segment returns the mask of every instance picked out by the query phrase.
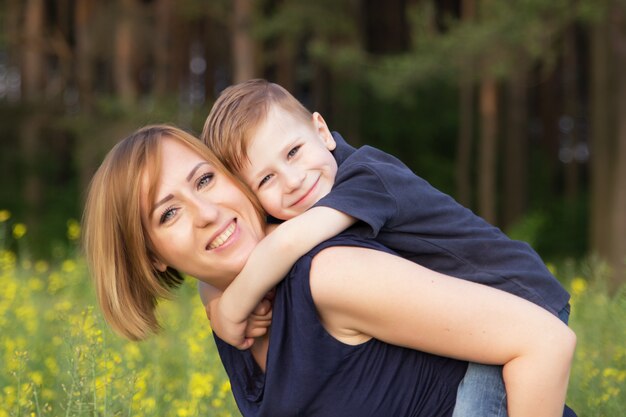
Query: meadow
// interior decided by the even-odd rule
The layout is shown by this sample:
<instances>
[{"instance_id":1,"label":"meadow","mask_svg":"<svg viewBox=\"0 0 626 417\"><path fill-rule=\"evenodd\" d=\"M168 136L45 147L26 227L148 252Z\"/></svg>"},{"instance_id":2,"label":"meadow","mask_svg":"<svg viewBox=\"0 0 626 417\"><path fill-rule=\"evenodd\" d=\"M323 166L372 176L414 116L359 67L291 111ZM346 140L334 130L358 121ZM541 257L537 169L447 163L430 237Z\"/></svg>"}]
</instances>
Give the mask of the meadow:
<instances>
[{"instance_id":1,"label":"meadow","mask_svg":"<svg viewBox=\"0 0 626 417\"><path fill-rule=\"evenodd\" d=\"M233 400L228 381L217 356L208 322L191 279L178 291L176 298L162 303L159 310L164 329L160 334L140 343L126 341L110 331L100 316L86 266L78 249L80 226L76 220L68 220L66 240L69 248L60 249L54 261L31 260L26 247L27 225L12 221L9 211L0 210L0 417L37 417L50 416L103 417L194 416L217 417L240 416ZM570 325L578 334L578 344L567 401L581 417L622 417L626 408L626 291L610 295L604 283L608 272L602 263L592 259L565 261L548 265L573 295Z\"/></svg>"}]
</instances>

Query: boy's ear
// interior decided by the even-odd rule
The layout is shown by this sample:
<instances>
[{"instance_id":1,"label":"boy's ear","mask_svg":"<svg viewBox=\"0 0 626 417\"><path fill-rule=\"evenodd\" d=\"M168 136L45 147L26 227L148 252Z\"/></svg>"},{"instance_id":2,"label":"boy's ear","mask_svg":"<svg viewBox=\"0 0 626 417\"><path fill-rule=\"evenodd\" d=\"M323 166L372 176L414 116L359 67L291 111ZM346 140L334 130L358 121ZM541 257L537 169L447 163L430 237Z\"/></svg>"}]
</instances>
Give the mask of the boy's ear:
<instances>
[{"instance_id":1,"label":"boy's ear","mask_svg":"<svg viewBox=\"0 0 626 417\"><path fill-rule=\"evenodd\" d=\"M336 143L323 117L318 112L314 112L312 117L314 126L316 131L326 146L328 150L333 151L336 147Z\"/></svg>"}]
</instances>

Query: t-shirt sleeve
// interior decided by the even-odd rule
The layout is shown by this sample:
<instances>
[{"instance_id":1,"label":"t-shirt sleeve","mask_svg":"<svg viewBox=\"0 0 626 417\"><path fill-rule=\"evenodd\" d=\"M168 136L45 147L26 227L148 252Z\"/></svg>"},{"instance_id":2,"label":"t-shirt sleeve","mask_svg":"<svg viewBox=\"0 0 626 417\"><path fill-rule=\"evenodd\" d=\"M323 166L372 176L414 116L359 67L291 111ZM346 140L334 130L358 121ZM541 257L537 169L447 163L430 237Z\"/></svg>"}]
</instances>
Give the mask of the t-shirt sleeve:
<instances>
[{"instance_id":1,"label":"t-shirt sleeve","mask_svg":"<svg viewBox=\"0 0 626 417\"><path fill-rule=\"evenodd\" d=\"M389 192L385 183L374 169L366 163L351 163L347 160L338 171L334 186L330 193L319 201L316 205L332 208L343 212L368 225L371 230L371 237L377 236L383 226L397 214L396 198Z\"/></svg>"}]
</instances>

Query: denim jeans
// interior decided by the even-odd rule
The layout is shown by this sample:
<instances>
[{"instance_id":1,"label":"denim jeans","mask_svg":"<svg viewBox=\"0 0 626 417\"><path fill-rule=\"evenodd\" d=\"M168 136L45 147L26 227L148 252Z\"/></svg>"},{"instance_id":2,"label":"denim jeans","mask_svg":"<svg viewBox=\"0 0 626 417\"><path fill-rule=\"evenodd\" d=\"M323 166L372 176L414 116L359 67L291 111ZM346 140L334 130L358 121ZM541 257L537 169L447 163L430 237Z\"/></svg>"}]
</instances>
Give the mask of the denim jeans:
<instances>
[{"instance_id":1,"label":"denim jeans","mask_svg":"<svg viewBox=\"0 0 626 417\"><path fill-rule=\"evenodd\" d=\"M506 392L502 375L502 366L486 365L474 363L469 363L466 373L458 388L455 408L453 412L453 417L508 417L507 410L507 405ZM568 323L570 308L569 304L559 312L559 317L564 323Z\"/></svg>"}]
</instances>

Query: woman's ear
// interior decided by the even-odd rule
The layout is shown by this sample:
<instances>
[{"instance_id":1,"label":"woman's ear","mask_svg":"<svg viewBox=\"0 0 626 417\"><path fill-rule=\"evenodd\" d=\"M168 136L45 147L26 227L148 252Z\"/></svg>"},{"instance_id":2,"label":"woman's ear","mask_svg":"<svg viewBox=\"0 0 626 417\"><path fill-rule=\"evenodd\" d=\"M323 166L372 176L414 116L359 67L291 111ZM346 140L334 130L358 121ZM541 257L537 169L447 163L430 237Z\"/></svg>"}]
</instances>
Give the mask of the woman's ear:
<instances>
[{"instance_id":1,"label":"woman's ear","mask_svg":"<svg viewBox=\"0 0 626 417\"><path fill-rule=\"evenodd\" d=\"M314 112L312 117L313 119L313 124L319 136L326 146L328 150L333 151L336 147L336 143L323 117L318 112Z\"/></svg>"},{"instance_id":2,"label":"woman's ear","mask_svg":"<svg viewBox=\"0 0 626 417\"><path fill-rule=\"evenodd\" d=\"M154 268L160 272L165 272L167 269L167 265L158 259L156 257L152 256L152 264Z\"/></svg>"}]
</instances>

